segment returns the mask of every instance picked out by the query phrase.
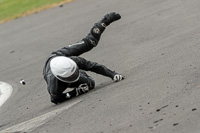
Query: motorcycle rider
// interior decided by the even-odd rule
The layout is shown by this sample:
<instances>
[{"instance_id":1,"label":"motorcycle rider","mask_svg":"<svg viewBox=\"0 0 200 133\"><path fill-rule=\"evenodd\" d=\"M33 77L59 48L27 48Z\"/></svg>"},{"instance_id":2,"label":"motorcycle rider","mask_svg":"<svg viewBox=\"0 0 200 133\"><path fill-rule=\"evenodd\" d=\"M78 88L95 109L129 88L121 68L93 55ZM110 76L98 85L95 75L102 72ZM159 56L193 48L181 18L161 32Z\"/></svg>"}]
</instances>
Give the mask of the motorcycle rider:
<instances>
[{"instance_id":1,"label":"motorcycle rider","mask_svg":"<svg viewBox=\"0 0 200 133\"><path fill-rule=\"evenodd\" d=\"M105 15L101 20L94 24L90 31L88 35L79 42L68 46L54 52L52 52L51 56L47 59L43 71L43 75L45 80L47 84L47 88L51 98L51 102L57 104L62 102L72 97L74 97L87 92L95 87L95 82L93 78L88 75L85 71L91 71L101 75L109 77L116 82L123 80L125 77L109 69L105 66L85 59L78 56L84 53L89 51L97 45L100 39L101 35L107 26L113 22L118 20L122 17L117 12L112 12ZM66 93L62 93L68 88L73 88L73 90Z\"/></svg>"}]
</instances>

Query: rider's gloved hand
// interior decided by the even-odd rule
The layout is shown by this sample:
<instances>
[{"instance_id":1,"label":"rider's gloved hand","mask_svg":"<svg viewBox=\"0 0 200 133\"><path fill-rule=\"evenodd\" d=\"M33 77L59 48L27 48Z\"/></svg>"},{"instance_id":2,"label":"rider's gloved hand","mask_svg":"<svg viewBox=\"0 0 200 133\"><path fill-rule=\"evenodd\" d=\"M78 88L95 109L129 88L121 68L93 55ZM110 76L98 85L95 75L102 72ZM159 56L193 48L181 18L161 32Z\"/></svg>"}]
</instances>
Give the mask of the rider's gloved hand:
<instances>
[{"instance_id":1,"label":"rider's gloved hand","mask_svg":"<svg viewBox=\"0 0 200 133\"><path fill-rule=\"evenodd\" d=\"M113 78L113 81L117 82L123 80L125 77L124 76L120 74L116 74Z\"/></svg>"}]
</instances>

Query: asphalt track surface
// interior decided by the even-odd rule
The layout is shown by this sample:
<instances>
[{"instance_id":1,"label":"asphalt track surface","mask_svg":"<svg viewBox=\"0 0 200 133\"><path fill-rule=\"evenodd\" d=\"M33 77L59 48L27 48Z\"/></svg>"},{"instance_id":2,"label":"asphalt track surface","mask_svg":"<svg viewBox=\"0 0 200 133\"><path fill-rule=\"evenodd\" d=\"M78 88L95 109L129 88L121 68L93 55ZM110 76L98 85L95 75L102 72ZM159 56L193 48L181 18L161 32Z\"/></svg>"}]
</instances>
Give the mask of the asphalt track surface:
<instances>
[{"instance_id":1,"label":"asphalt track surface","mask_svg":"<svg viewBox=\"0 0 200 133\"><path fill-rule=\"evenodd\" d=\"M200 133L200 127L200 61L200 0L77 0L71 3L22 18L0 25L0 76L0 81L9 83L14 89L11 97L0 109L0 132L5 130L37 133L143 133ZM86 94L56 106L50 102L49 95L46 89L46 85L42 76L42 70L46 58L53 51L78 41L86 36L93 24L99 20L102 16L111 11L119 12L122 16L122 19L110 25L103 34L98 46L91 51L81 56L90 60L98 62L126 76L125 80L121 82L115 83L110 79L96 74L90 73L96 81L96 89ZM26 81L25 86L19 83L22 78ZM9 129L14 126L15 128Z\"/></svg>"}]
</instances>

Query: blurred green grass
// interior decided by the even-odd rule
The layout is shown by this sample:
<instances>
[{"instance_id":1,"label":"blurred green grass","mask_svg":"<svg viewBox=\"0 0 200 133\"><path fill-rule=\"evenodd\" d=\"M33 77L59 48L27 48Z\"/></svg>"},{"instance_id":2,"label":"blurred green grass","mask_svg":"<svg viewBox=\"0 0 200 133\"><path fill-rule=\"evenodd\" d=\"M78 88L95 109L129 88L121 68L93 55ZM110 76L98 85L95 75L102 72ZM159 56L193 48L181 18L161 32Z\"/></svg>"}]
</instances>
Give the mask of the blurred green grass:
<instances>
[{"instance_id":1,"label":"blurred green grass","mask_svg":"<svg viewBox=\"0 0 200 133\"><path fill-rule=\"evenodd\" d=\"M52 4L60 3L64 2L63 3L72 1L74 0L0 0L0 23L6 22L6 21L18 18L19 17L39 11L44 10L41 8L50 8Z\"/></svg>"}]
</instances>

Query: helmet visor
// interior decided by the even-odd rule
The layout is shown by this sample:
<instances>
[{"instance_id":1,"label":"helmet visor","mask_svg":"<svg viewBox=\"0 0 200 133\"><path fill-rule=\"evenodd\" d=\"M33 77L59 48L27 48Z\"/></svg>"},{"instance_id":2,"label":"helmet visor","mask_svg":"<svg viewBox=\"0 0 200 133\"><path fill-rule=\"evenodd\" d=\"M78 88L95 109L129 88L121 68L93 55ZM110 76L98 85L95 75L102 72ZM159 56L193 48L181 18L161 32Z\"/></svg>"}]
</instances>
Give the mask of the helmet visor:
<instances>
[{"instance_id":1,"label":"helmet visor","mask_svg":"<svg viewBox=\"0 0 200 133\"><path fill-rule=\"evenodd\" d=\"M61 81L69 83L76 82L79 78L79 70L77 67L76 69L72 75L68 77L62 77L58 75L58 77Z\"/></svg>"}]
</instances>

